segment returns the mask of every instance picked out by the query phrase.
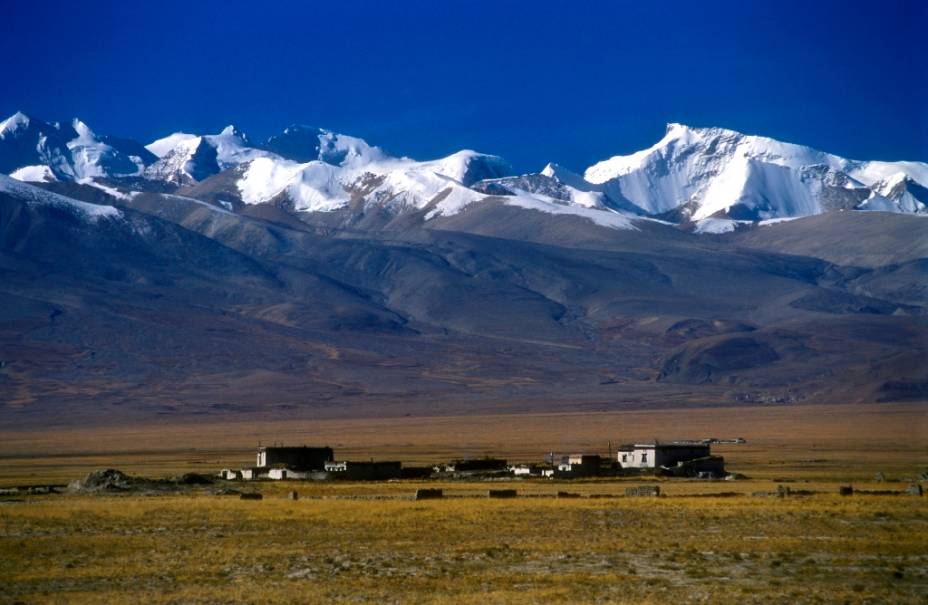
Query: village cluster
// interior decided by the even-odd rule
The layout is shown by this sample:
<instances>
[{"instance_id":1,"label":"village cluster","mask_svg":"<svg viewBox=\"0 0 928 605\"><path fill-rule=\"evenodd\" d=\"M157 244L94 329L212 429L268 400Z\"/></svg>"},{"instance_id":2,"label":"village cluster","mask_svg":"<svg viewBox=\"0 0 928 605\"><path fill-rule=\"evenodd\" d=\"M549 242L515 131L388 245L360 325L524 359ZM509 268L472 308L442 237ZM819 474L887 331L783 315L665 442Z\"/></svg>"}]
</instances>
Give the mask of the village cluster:
<instances>
[{"instance_id":1,"label":"village cluster","mask_svg":"<svg viewBox=\"0 0 928 605\"><path fill-rule=\"evenodd\" d=\"M562 479L650 473L670 476L712 479L725 477L724 458L710 453L712 443L744 443L743 439L722 440L705 439L697 441L684 441L637 443L619 446L615 454L605 457L595 454L580 454L558 455L550 452L539 464L509 464L506 460L488 457L454 461L429 467L408 467L397 461L336 461L331 447L287 446L266 446L258 448L256 465L238 470L222 469L220 477L227 480L332 480L336 479L359 480L384 480L406 478L462 478L511 476Z\"/></svg>"}]
</instances>

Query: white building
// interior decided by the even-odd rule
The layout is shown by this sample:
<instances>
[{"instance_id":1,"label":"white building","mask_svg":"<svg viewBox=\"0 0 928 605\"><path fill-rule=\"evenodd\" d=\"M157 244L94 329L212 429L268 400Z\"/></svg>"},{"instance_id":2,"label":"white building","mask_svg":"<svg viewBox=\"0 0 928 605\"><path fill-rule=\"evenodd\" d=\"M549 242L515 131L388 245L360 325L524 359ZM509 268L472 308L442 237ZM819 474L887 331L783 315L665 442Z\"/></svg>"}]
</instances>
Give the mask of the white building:
<instances>
[{"instance_id":1,"label":"white building","mask_svg":"<svg viewBox=\"0 0 928 605\"><path fill-rule=\"evenodd\" d=\"M251 468L246 468L242 469L240 473L242 479L247 480L253 480L267 477L269 469L265 468L257 467L253 467Z\"/></svg>"},{"instance_id":2,"label":"white building","mask_svg":"<svg viewBox=\"0 0 928 605\"><path fill-rule=\"evenodd\" d=\"M710 444L685 442L661 443L640 443L623 445L618 448L617 460L622 468L631 468L650 469L675 466L680 462L684 462L710 456Z\"/></svg>"},{"instance_id":3,"label":"white building","mask_svg":"<svg viewBox=\"0 0 928 605\"><path fill-rule=\"evenodd\" d=\"M511 465L508 469L514 476L539 476L542 474L543 468L534 464L519 464L515 465Z\"/></svg>"},{"instance_id":4,"label":"white building","mask_svg":"<svg viewBox=\"0 0 928 605\"><path fill-rule=\"evenodd\" d=\"M580 454L563 455L557 467L556 477L576 477L593 476L599 474L601 469L601 459L600 455Z\"/></svg>"},{"instance_id":5,"label":"white building","mask_svg":"<svg viewBox=\"0 0 928 605\"><path fill-rule=\"evenodd\" d=\"M268 471L268 478L275 480L300 479L304 479L309 476L309 472L303 472L285 468L273 468Z\"/></svg>"}]
</instances>

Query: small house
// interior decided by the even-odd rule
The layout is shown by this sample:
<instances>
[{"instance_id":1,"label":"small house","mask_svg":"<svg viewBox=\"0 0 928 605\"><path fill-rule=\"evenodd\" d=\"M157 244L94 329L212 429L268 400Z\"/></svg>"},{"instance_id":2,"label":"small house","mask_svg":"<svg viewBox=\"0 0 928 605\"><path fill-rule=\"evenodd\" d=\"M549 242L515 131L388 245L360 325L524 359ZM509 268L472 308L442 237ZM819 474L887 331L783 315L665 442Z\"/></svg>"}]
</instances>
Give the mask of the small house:
<instances>
[{"instance_id":1,"label":"small house","mask_svg":"<svg viewBox=\"0 0 928 605\"><path fill-rule=\"evenodd\" d=\"M581 454L563 455L554 475L556 477L563 477L567 478L593 476L599 474L602 460L599 455Z\"/></svg>"},{"instance_id":2,"label":"small house","mask_svg":"<svg viewBox=\"0 0 928 605\"><path fill-rule=\"evenodd\" d=\"M306 471L299 471L283 467L276 467L268 470L267 475L269 479L278 480L286 480L305 479L309 477L310 472Z\"/></svg>"},{"instance_id":3,"label":"small house","mask_svg":"<svg viewBox=\"0 0 928 605\"><path fill-rule=\"evenodd\" d=\"M640 443L623 445L618 448L617 461L622 468L651 469L676 466L679 462L685 462L710 456L710 444L700 442L680 442L662 443L654 442L652 443Z\"/></svg>"},{"instance_id":4,"label":"small house","mask_svg":"<svg viewBox=\"0 0 928 605\"><path fill-rule=\"evenodd\" d=\"M269 469L260 467L253 467L241 469L240 474L242 479L247 480L254 480L262 478L266 478L268 475Z\"/></svg>"},{"instance_id":5,"label":"small house","mask_svg":"<svg viewBox=\"0 0 928 605\"><path fill-rule=\"evenodd\" d=\"M275 446L273 447L259 447L257 453L257 467L284 467L300 471L320 471L324 469L325 463L333 460L334 453L331 447L281 447Z\"/></svg>"}]
</instances>

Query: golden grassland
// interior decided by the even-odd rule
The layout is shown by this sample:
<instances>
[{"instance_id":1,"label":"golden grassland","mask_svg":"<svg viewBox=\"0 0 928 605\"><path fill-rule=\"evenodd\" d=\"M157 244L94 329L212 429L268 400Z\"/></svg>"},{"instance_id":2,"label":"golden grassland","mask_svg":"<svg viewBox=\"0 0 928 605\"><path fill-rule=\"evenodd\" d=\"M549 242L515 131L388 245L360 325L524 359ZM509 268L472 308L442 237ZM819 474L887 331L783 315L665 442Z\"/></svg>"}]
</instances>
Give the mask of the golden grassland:
<instances>
[{"instance_id":1,"label":"golden grassland","mask_svg":"<svg viewBox=\"0 0 928 605\"><path fill-rule=\"evenodd\" d=\"M832 602L919 603L928 597L928 507L922 497L820 495L785 498L718 497L610 498L490 500L473 496L443 500L306 498L290 502L280 492L288 486L274 485L262 502L203 495L148 497L45 496L31 504L0 507L0 584L5 602L281 603L359 601L419 603L770 602ZM415 485L400 483L380 490L408 496ZM485 489L485 485L457 485L463 491Z\"/></svg>"},{"instance_id":2,"label":"golden grassland","mask_svg":"<svg viewBox=\"0 0 928 605\"><path fill-rule=\"evenodd\" d=\"M625 487L643 483L641 477L579 481L407 481L368 483L257 482L230 486L264 493L260 502L215 495L216 485L168 495L59 495L10 497L0 504L0 603L223 603L227 602L574 603L922 603L928 601L928 498L903 495L837 495L838 486L850 483L858 490L901 491L928 466L928 432L922 405L832 406L478 417L307 421L297 425L233 423L29 434L0 432L0 485L19 485L64 482L95 468L114 466L131 473L155 476L250 464L256 440L331 444L340 458L398 459L412 463L497 453L514 460L538 460L546 451L606 451L605 441L686 437L746 437L748 445L720 447L730 469L748 475L745 481L660 480L663 498L623 498ZM779 483L814 494L783 498L750 496L754 491L773 491ZM440 487L451 497L435 501L412 501L415 488ZM488 488L515 488L521 497L505 501L485 498ZM581 498L553 498L561 490L579 493ZM290 489L301 493L297 502L285 498ZM890 480L875 482L877 470Z\"/></svg>"}]
</instances>

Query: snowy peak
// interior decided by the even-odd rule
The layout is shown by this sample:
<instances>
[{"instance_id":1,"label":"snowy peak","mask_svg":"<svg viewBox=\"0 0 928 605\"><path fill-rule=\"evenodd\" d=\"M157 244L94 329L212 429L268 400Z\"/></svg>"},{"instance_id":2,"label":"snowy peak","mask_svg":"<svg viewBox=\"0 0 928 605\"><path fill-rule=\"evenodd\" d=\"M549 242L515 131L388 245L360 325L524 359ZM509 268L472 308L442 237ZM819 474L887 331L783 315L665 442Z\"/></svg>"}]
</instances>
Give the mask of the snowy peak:
<instances>
[{"instance_id":1,"label":"snowy peak","mask_svg":"<svg viewBox=\"0 0 928 605\"><path fill-rule=\"evenodd\" d=\"M497 156L484 154L469 150L462 150L439 160L423 163L424 167L433 171L437 174L450 178L466 186L470 186L480 180L501 178L512 174L512 169L508 162Z\"/></svg>"},{"instance_id":2,"label":"snowy peak","mask_svg":"<svg viewBox=\"0 0 928 605\"><path fill-rule=\"evenodd\" d=\"M0 123L0 172L8 174L27 167L47 166L52 173L64 176L73 173L70 163L70 153L66 147L67 139L57 126L32 118L21 112L17 112Z\"/></svg>"},{"instance_id":3,"label":"snowy peak","mask_svg":"<svg viewBox=\"0 0 928 605\"><path fill-rule=\"evenodd\" d=\"M179 143L156 162L147 168L144 173L145 178L181 185L191 184L202 180L221 171L215 147L208 144L204 137L194 137L180 139Z\"/></svg>"},{"instance_id":4,"label":"snowy peak","mask_svg":"<svg viewBox=\"0 0 928 605\"><path fill-rule=\"evenodd\" d=\"M138 145L126 140L114 140L117 144L112 144L104 138L99 138L86 123L76 118L67 125L54 124L31 118L20 111L0 123L0 173L13 174L24 180L78 180L97 177L128 176L140 174L146 163L152 159L146 152L126 153L130 149L139 149Z\"/></svg>"},{"instance_id":5,"label":"snowy peak","mask_svg":"<svg viewBox=\"0 0 928 605\"><path fill-rule=\"evenodd\" d=\"M362 139L319 128L302 125L291 125L284 129L283 133L270 137L262 147L288 160L303 163L316 160L337 166L350 165L358 165L382 160L388 157L383 151L370 145Z\"/></svg>"},{"instance_id":6,"label":"snowy peak","mask_svg":"<svg viewBox=\"0 0 928 605\"><path fill-rule=\"evenodd\" d=\"M589 167L583 175L587 181L601 185L606 195L625 198L648 214L657 215L675 212L698 219L721 215L749 220L803 216L834 210L875 208L876 204L862 205L869 198L882 195L870 189L878 184L879 177L898 170L922 186L928 181L927 165L915 162L884 163L849 160L804 146L720 128L694 128L672 122L667 127L664 137L650 148L632 154L610 158ZM907 197L898 208L907 212L916 207Z\"/></svg>"},{"instance_id":7,"label":"snowy peak","mask_svg":"<svg viewBox=\"0 0 928 605\"><path fill-rule=\"evenodd\" d=\"M329 164L341 166L359 166L383 160L390 157L379 148L372 146L362 139L325 130L320 130L318 136L318 159Z\"/></svg>"},{"instance_id":8,"label":"snowy peak","mask_svg":"<svg viewBox=\"0 0 928 605\"><path fill-rule=\"evenodd\" d=\"M145 146L147 150L159 158L163 158L176 148L181 144L192 139L199 138L195 135L181 132L177 132L157 140Z\"/></svg>"},{"instance_id":9,"label":"snowy peak","mask_svg":"<svg viewBox=\"0 0 928 605\"><path fill-rule=\"evenodd\" d=\"M71 125L77 135L75 141L85 142L90 143L97 142L97 138L93 131L82 121L75 117L72 121Z\"/></svg>"},{"instance_id":10,"label":"snowy peak","mask_svg":"<svg viewBox=\"0 0 928 605\"><path fill-rule=\"evenodd\" d=\"M928 207L928 187L918 183L904 172L899 172L875 183L872 188L872 194L865 204L866 209L910 213L924 213Z\"/></svg>"},{"instance_id":11,"label":"snowy peak","mask_svg":"<svg viewBox=\"0 0 928 605\"><path fill-rule=\"evenodd\" d=\"M579 190L599 190L599 187L588 181L578 174L557 164L552 163L548 163L540 174L553 179L558 182Z\"/></svg>"},{"instance_id":12,"label":"snowy peak","mask_svg":"<svg viewBox=\"0 0 928 605\"><path fill-rule=\"evenodd\" d=\"M234 125L228 125L219 134L201 136L178 132L150 143L146 148L160 158L145 170L144 175L147 179L163 181L177 185L187 185L198 182L218 173L262 157L277 157L274 153L251 147L247 135Z\"/></svg>"},{"instance_id":13,"label":"snowy peak","mask_svg":"<svg viewBox=\"0 0 928 605\"><path fill-rule=\"evenodd\" d=\"M218 136L222 137L235 139L244 145L248 144L248 136L234 125L228 125L222 130Z\"/></svg>"},{"instance_id":14,"label":"snowy peak","mask_svg":"<svg viewBox=\"0 0 928 605\"><path fill-rule=\"evenodd\" d=\"M4 139L8 136L12 136L19 130L28 128L30 123L30 118L25 114L20 111L18 111L0 123L0 139Z\"/></svg>"},{"instance_id":15,"label":"snowy peak","mask_svg":"<svg viewBox=\"0 0 928 605\"><path fill-rule=\"evenodd\" d=\"M292 125L285 128L281 134L270 136L265 143L264 147L286 159L301 163L319 159L320 145L319 137L324 131L313 127L301 125Z\"/></svg>"},{"instance_id":16,"label":"snowy peak","mask_svg":"<svg viewBox=\"0 0 928 605\"><path fill-rule=\"evenodd\" d=\"M66 143L70 151L74 175L78 180L114 176L131 176L140 174L144 168L144 163L141 158L124 154L112 146L99 139L93 131L82 121L76 118L71 122L71 127L76 136Z\"/></svg>"}]
</instances>

